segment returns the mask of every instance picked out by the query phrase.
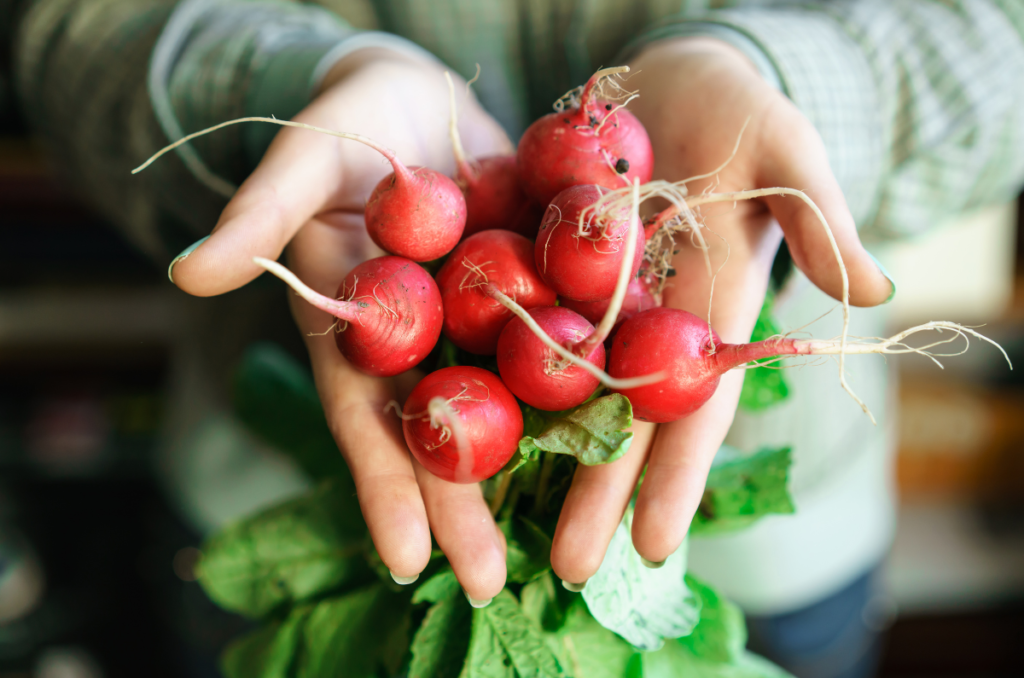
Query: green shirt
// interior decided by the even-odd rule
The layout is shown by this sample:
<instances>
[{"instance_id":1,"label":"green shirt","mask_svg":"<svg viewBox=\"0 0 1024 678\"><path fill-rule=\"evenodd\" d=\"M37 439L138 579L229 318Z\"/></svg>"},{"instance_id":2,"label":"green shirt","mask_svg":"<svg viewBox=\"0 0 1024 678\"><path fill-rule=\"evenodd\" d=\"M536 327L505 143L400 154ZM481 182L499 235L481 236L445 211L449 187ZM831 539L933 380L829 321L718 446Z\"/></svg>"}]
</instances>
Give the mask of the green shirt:
<instances>
[{"instance_id":1,"label":"green shirt","mask_svg":"<svg viewBox=\"0 0 1024 678\"><path fill-rule=\"evenodd\" d=\"M532 119L550 110L551 103L597 68L618 63L650 41L683 35L713 35L740 47L796 104L822 133L834 171L866 238L888 238L921 233L946 215L1012 197L1024 181L1024 3L1019 0L788 2L710 2L694 0L323 0L320 6L283 2L133 0L36 0L23 3L17 16L14 64L18 90L29 116L75 183L146 252L165 261L212 226L230 191L257 163L275 131L263 126L239 126L196 140L192 150L132 177L128 171L172 138L244 114L291 117L308 102L317 77L348 40L379 40L382 31L418 44L463 75L470 76L479 62L484 76L476 87L482 102L515 138Z\"/></svg>"}]
</instances>

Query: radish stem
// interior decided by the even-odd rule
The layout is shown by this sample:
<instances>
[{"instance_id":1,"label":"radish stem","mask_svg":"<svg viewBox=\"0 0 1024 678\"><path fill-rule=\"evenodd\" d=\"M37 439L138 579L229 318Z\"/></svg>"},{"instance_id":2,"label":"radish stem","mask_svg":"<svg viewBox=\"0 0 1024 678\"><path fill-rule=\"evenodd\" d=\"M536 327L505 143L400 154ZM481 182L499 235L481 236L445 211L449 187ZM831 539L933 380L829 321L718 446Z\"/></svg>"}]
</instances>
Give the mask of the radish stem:
<instances>
[{"instance_id":1,"label":"radish stem","mask_svg":"<svg viewBox=\"0 0 1024 678\"><path fill-rule=\"evenodd\" d=\"M279 263L262 257L254 257L252 261L285 282L301 297L315 307L328 313L337 318L347 321L355 321L366 306L358 302L336 300L321 294L310 288L298 278L295 274Z\"/></svg>"}]
</instances>

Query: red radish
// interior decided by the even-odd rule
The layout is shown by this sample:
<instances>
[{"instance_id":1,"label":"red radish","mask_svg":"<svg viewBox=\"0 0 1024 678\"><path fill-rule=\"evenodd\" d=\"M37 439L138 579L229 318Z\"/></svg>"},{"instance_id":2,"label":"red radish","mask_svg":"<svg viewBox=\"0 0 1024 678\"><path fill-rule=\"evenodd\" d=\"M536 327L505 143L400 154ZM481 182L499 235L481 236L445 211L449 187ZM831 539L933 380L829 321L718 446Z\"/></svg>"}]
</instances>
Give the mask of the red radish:
<instances>
[{"instance_id":1,"label":"red radish","mask_svg":"<svg viewBox=\"0 0 1024 678\"><path fill-rule=\"evenodd\" d=\"M189 135L161 150L132 172L137 174L163 154L195 138L229 125L245 122L263 122L305 129L359 142L381 153L391 164L394 171L378 183L367 202L364 214L368 233L374 242L389 253L419 262L432 261L449 253L460 240L466 221L466 204L459 187L449 177L428 168L407 167L399 161L392 150L363 135L333 131L302 123L262 117L246 117L222 123Z\"/></svg>"},{"instance_id":2,"label":"red radish","mask_svg":"<svg viewBox=\"0 0 1024 678\"><path fill-rule=\"evenodd\" d=\"M384 250L420 262L426 262L440 258L452 250L461 238L466 221L466 203L458 186L445 175L425 167L404 167L389 149L378 147L391 162L395 172L378 182L365 207L365 218L368 233L373 241Z\"/></svg>"},{"instance_id":3,"label":"red radish","mask_svg":"<svg viewBox=\"0 0 1024 678\"><path fill-rule=\"evenodd\" d=\"M518 403L499 378L489 371L470 366L455 366L441 369L426 376L413 390L406 401L402 415L405 440L415 458L429 471L440 478L457 483L473 483L491 477L503 468L518 447L523 431L523 419Z\"/></svg>"},{"instance_id":4,"label":"red radish","mask_svg":"<svg viewBox=\"0 0 1024 678\"><path fill-rule=\"evenodd\" d=\"M498 365L501 376L507 387L518 397L529 405L545 411L558 411L573 407L585 401L601 383L594 375L554 354L520 318L514 318L505 327L498 342ZM528 313L550 338L562 345L571 347L592 334L595 328L589 321L570 309L551 306L531 309ZM605 347L599 342L585 355L579 356L600 369L605 367Z\"/></svg>"},{"instance_id":5,"label":"red radish","mask_svg":"<svg viewBox=\"0 0 1024 678\"><path fill-rule=\"evenodd\" d=\"M513 314L482 288L489 283L528 308L554 305L556 294L543 282L536 269L533 258L533 244L523 236L504 230L487 230L469 237L455 249L437 274L437 282L445 307L444 334L457 346L472 353L492 356L497 350L498 336Z\"/></svg>"},{"instance_id":6,"label":"red radish","mask_svg":"<svg viewBox=\"0 0 1024 678\"><path fill-rule=\"evenodd\" d=\"M553 411L568 409L585 401L600 383L611 384L602 371L605 361L604 341L612 329L626 294L630 277L630 265L636 246L636 239L630 235L641 230L639 215L639 183L634 185L634 201L625 238L626 243L615 289L604 315L596 328L574 311L559 307L537 308L527 311L514 308L493 287L486 290L518 315L505 326L498 343L497 363L502 377L509 389L521 400L542 410ZM645 375L638 383L649 383L652 376L657 379L659 375Z\"/></svg>"},{"instance_id":7,"label":"red radish","mask_svg":"<svg viewBox=\"0 0 1024 678\"><path fill-rule=\"evenodd\" d=\"M576 89L567 96L572 107L562 111L565 97L556 104L556 111L537 120L526 130L518 145L517 159L520 176L527 193L540 204L547 204L566 188L577 185L594 184L610 188L628 186L636 178L643 184L651 179L654 161L650 140L640 121L620 104L601 99L599 91L605 78L628 71L628 66L601 70L594 74L580 91Z\"/></svg>"},{"instance_id":8,"label":"red radish","mask_svg":"<svg viewBox=\"0 0 1024 678\"><path fill-rule=\"evenodd\" d=\"M669 308L656 308L641 313L626 321L615 336L609 358L609 373L615 378L628 378L658 369L667 371L667 378L654 384L630 388L612 388L627 397L632 405L634 418L657 423L667 423L684 417L701 407L714 393L724 372L750 362L780 355L818 355L884 353L920 353L930 356L924 349L909 348L901 342L909 335L926 330L951 330L955 336L932 345L948 343L957 337L970 335L994 343L971 329L951 323L939 321L917 326L878 343L845 343L839 340L801 340L779 337L749 344L725 344L711 331L707 322L688 312Z\"/></svg>"},{"instance_id":9,"label":"red radish","mask_svg":"<svg viewBox=\"0 0 1024 678\"><path fill-rule=\"evenodd\" d=\"M336 328L335 339L341 354L360 371L371 376L394 376L412 368L432 350L440 335L443 314L441 296L436 284L427 272L412 261L394 256L385 256L365 261L353 269L342 281L335 300L320 294L303 284L288 268L270 260L256 257L255 262L287 283L308 302L342 321Z\"/></svg>"},{"instance_id":10,"label":"red radish","mask_svg":"<svg viewBox=\"0 0 1024 678\"><path fill-rule=\"evenodd\" d=\"M515 155L499 156L490 156L474 160L468 158L463 148L458 130L457 111L454 86L450 76L445 73L449 86L451 107L450 134L457 168L455 181L462 191L467 205L467 218L463 238L485 230L502 229L511 231L532 239L536 236L543 210L528 197L522 187L517 168Z\"/></svg>"},{"instance_id":11,"label":"red radish","mask_svg":"<svg viewBox=\"0 0 1024 678\"><path fill-rule=\"evenodd\" d=\"M609 336L613 336L624 321L645 310L661 306L659 298L653 291L654 282L642 276L629 282L623 302ZM566 298L560 298L559 302L561 306L573 310L591 323L598 323L606 313L609 307L611 299L592 302L581 302Z\"/></svg>"},{"instance_id":12,"label":"red radish","mask_svg":"<svg viewBox=\"0 0 1024 678\"><path fill-rule=\"evenodd\" d=\"M613 294L622 260L626 234L630 223L630 209L625 207L597 212L592 208L609 190L599 186L587 185L569 188L559 194L549 206L542 221L535 247L535 259L541 276L561 297L587 302L606 300ZM645 236L641 227L634 237L636 243L630 277L636 276L643 259Z\"/></svg>"}]
</instances>

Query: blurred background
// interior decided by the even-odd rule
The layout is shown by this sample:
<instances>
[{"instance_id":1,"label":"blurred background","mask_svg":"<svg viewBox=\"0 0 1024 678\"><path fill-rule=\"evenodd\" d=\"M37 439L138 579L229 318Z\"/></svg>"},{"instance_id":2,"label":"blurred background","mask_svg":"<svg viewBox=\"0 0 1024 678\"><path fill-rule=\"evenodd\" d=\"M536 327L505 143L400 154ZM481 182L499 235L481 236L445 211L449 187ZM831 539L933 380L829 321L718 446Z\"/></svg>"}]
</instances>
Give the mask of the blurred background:
<instances>
[{"instance_id":1,"label":"blurred background","mask_svg":"<svg viewBox=\"0 0 1024 678\"><path fill-rule=\"evenodd\" d=\"M197 482L221 483L218 503L181 515L188 482L167 482L175 472L159 454L162 432L171 427L167 393L180 377L195 337L185 305L197 304L168 283L164 269L145 259L69 193L33 143L0 80L0 525L0 678L90 678L130 676L217 676L215 655L247 622L221 611L208 601L191 574L204 529L302 487L293 469L268 462L263 473L239 479L230 450L207 464ZM902 502L896 541L884 573L890 595L874 611L874 623L889 625L880 676L1024 676L1024 402L1022 372L1008 372L994 351L978 351L947 361L941 371L926 360L898 359L901 419L897 473ZM981 326L1024 367L1024 249L1018 203L952 219L924 239L888 250L882 257L900 286L890 314L893 329L938 318ZM298 336L285 317L276 341L302 360ZM260 289L234 293L226 305L258 303Z\"/></svg>"}]
</instances>

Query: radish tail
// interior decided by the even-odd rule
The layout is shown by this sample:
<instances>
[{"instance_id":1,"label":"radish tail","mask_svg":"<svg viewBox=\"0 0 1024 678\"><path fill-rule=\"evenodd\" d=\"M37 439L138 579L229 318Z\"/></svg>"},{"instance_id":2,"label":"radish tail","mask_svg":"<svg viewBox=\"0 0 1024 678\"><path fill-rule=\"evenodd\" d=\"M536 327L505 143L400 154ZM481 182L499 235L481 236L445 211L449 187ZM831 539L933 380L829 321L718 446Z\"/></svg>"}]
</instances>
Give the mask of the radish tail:
<instances>
[{"instance_id":1,"label":"radish tail","mask_svg":"<svg viewBox=\"0 0 1024 678\"><path fill-rule=\"evenodd\" d=\"M285 282L300 296L315 307L326 312L339 319L346 321L356 321L363 309L357 302L336 300L316 292L303 283L297 276L285 267L274 261L260 257L254 257L253 261Z\"/></svg>"}]
</instances>

